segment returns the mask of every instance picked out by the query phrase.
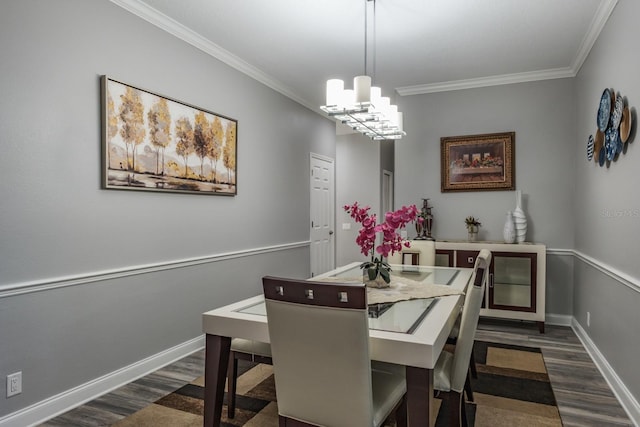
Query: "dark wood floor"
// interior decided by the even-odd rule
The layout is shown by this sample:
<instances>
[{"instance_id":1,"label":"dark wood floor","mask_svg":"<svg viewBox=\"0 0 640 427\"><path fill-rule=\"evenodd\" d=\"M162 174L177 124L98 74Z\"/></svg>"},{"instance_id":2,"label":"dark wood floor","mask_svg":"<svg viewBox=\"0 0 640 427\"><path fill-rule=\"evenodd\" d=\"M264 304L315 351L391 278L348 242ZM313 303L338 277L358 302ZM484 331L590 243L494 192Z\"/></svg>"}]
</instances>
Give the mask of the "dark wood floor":
<instances>
[{"instance_id":1,"label":"dark wood floor","mask_svg":"<svg viewBox=\"0 0 640 427\"><path fill-rule=\"evenodd\" d=\"M524 322L508 322L486 319L481 319L475 339L507 344L536 347L541 349L564 427L573 427L634 426L611 390L608 384L571 328L547 325L544 334L539 334L536 324Z\"/></svg>"},{"instance_id":2,"label":"dark wood floor","mask_svg":"<svg viewBox=\"0 0 640 427\"><path fill-rule=\"evenodd\" d=\"M536 325L524 322L505 322L482 319L475 339L508 344L541 348L564 427L634 426L571 328L547 325L544 335L539 333ZM70 426L103 426L112 424L170 393L203 374L204 352L199 351L181 360L42 424L47 427Z\"/></svg>"}]
</instances>

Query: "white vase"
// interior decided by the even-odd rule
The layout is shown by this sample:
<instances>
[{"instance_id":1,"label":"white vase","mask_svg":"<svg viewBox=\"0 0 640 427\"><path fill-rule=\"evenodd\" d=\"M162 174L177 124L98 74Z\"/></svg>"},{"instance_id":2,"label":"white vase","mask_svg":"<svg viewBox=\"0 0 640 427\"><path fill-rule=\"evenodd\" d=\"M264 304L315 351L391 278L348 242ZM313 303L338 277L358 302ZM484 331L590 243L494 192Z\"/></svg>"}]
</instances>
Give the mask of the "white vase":
<instances>
[{"instance_id":1,"label":"white vase","mask_svg":"<svg viewBox=\"0 0 640 427\"><path fill-rule=\"evenodd\" d=\"M516 240L516 232L514 220L511 211L507 211L506 218L503 230L503 237L505 243L514 243Z\"/></svg>"},{"instance_id":2,"label":"white vase","mask_svg":"<svg viewBox=\"0 0 640 427\"><path fill-rule=\"evenodd\" d=\"M516 232L516 239L519 244L525 242L527 230L527 219L525 214L521 206L522 205L521 200L521 191L517 189L516 194L516 207L513 212L513 216Z\"/></svg>"}]
</instances>

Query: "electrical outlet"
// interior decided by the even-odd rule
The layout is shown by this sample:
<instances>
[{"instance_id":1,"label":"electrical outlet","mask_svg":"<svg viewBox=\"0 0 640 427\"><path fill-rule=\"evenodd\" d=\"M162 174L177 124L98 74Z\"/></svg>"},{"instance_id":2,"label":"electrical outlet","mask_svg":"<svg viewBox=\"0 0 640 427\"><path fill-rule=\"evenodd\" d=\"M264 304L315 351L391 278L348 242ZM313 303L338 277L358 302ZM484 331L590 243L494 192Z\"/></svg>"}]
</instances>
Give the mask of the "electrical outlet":
<instances>
[{"instance_id":1,"label":"electrical outlet","mask_svg":"<svg viewBox=\"0 0 640 427\"><path fill-rule=\"evenodd\" d=\"M7 398L22 393L22 371L7 375Z\"/></svg>"},{"instance_id":2,"label":"electrical outlet","mask_svg":"<svg viewBox=\"0 0 640 427\"><path fill-rule=\"evenodd\" d=\"M587 326L590 327L590 325L591 317L590 312L587 312Z\"/></svg>"}]
</instances>

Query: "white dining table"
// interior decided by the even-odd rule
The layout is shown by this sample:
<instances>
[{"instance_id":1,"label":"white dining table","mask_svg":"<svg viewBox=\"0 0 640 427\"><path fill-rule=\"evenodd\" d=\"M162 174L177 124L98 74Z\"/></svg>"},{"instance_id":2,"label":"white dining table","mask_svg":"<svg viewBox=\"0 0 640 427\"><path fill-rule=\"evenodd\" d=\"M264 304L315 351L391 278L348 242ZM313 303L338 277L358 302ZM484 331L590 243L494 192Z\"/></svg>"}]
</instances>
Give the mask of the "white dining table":
<instances>
[{"instance_id":1,"label":"white dining table","mask_svg":"<svg viewBox=\"0 0 640 427\"><path fill-rule=\"evenodd\" d=\"M369 306L370 356L372 360L404 365L406 370L407 390L407 421L409 426L429 426L433 412L433 370L459 313L464 297L460 294L424 299L416 299L388 304ZM226 375L232 338L241 338L269 343L267 319L264 309L264 298L262 294L203 313L202 317L203 331L206 335L205 370L204 426L220 426ZM474 271L469 268L412 266L392 265L392 276L413 279L427 286L431 284L450 286L452 290L464 292ZM315 277L312 280L351 280L355 275L362 274L359 269L360 263L355 262Z\"/></svg>"}]
</instances>

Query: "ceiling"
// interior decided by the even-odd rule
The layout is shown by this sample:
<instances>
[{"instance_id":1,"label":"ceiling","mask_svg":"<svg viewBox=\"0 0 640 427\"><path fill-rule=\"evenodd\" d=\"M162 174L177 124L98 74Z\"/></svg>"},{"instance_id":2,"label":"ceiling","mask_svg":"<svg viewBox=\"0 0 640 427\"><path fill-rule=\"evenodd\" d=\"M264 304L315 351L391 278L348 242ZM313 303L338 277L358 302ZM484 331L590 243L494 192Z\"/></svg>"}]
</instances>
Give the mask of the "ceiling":
<instances>
[{"instance_id":1,"label":"ceiling","mask_svg":"<svg viewBox=\"0 0 640 427\"><path fill-rule=\"evenodd\" d=\"M400 96L519 82L575 76L618 0L374 0L271 0L267 1L229 0L110 0L115 3L317 112L325 100L325 81L331 78L343 78L346 87L352 87L352 77L365 73L365 55L367 73L396 104ZM365 45L365 21L367 30Z\"/></svg>"}]
</instances>

